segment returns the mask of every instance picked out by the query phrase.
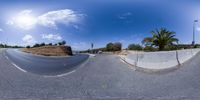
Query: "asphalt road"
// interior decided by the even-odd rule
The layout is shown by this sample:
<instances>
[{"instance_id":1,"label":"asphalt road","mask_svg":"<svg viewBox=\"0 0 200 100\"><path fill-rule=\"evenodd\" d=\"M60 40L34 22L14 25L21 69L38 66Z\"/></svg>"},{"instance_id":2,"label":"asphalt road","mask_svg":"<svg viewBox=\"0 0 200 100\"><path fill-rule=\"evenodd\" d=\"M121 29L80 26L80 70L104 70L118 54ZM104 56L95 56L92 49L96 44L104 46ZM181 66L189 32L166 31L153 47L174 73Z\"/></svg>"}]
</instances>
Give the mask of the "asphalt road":
<instances>
[{"instance_id":1,"label":"asphalt road","mask_svg":"<svg viewBox=\"0 0 200 100\"><path fill-rule=\"evenodd\" d=\"M81 100L200 100L200 64L199 60L200 58L200 54L199 54L183 65L179 69L166 73L156 73L152 74L146 73L140 71L136 71L126 64L120 61L118 56L107 54L101 54L89 59L74 69L73 73L63 76L59 77L48 77L41 75L33 74L28 72L24 72L18 69L14 66L10 60L7 60L5 56L4 57L5 50L0 49L0 98L4 100L10 100L14 99L21 100Z\"/></svg>"},{"instance_id":2,"label":"asphalt road","mask_svg":"<svg viewBox=\"0 0 200 100\"><path fill-rule=\"evenodd\" d=\"M7 51L6 49L5 56L9 58L8 59L12 61L15 66L22 69L22 71L26 71L37 74L44 75L51 75L51 76L63 74L69 72L74 69L83 62L88 59L89 55L81 54L77 54L73 56L69 57L51 57L39 56L27 53L22 52L16 49L8 49Z\"/></svg>"}]
</instances>

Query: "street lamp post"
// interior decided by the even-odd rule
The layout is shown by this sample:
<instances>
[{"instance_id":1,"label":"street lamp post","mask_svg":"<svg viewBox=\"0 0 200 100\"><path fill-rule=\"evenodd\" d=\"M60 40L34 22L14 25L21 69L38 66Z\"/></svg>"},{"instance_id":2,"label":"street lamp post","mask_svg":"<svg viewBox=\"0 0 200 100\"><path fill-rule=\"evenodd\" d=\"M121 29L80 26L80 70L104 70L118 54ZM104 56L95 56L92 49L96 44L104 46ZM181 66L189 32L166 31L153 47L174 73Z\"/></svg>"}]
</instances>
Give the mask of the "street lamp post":
<instances>
[{"instance_id":1,"label":"street lamp post","mask_svg":"<svg viewBox=\"0 0 200 100\"><path fill-rule=\"evenodd\" d=\"M199 21L198 20L194 20L193 25L193 39L192 44L194 47L195 43L195 34L196 28L195 27L195 23Z\"/></svg>"},{"instance_id":2,"label":"street lamp post","mask_svg":"<svg viewBox=\"0 0 200 100\"><path fill-rule=\"evenodd\" d=\"M93 49L94 45L95 44L91 43L91 53L93 53Z\"/></svg>"}]
</instances>

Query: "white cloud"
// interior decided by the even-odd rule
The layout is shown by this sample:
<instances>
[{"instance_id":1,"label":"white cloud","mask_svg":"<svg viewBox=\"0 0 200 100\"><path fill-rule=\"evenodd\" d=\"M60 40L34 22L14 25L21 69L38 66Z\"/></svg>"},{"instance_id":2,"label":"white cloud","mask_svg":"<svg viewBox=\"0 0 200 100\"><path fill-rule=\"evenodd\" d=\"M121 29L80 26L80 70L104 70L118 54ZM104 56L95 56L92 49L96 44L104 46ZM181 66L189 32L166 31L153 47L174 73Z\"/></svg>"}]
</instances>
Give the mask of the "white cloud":
<instances>
[{"instance_id":1,"label":"white cloud","mask_svg":"<svg viewBox=\"0 0 200 100\"><path fill-rule=\"evenodd\" d=\"M195 25L195 27L196 31L200 31L200 22L196 22ZM197 21L199 21L198 19Z\"/></svg>"},{"instance_id":2,"label":"white cloud","mask_svg":"<svg viewBox=\"0 0 200 100\"><path fill-rule=\"evenodd\" d=\"M22 39L24 43L25 41L25 45L31 45L35 43L36 43L36 41L32 35L26 34Z\"/></svg>"},{"instance_id":3,"label":"white cloud","mask_svg":"<svg viewBox=\"0 0 200 100\"><path fill-rule=\"evenodd\" d=\"M14 23L14 21L13 20L9 20L5 23L9 25L13 25Z\"/></svg>"},{"instance_id":4,"label":"white cloud","mask_svg":"<svg viewBox=\"0 0 200 100\"><path fill-rule=\"evenodd\" d=\"M124 20L122 19L126 19L130 16L132 16L132 13L130 12L125 12L127 13L120 14L118 17L118 18Z\"/></svg>"},{"instance_id":5,"label":"white cloud","mask_svg":"<svg viewBox=\"0 0 200 100\"><path fill-rule=\"evenodd\" d=\"M44 39L53 40L62 40L62 37L58 34L42 34L42 38Z\"/></svg>"},{"instance_id":6,"label":"white cloud","mask_svg":"<svg viewBox=\"0 0 200 100\"><path fill-rule=\"evenodd\" d=\"M0 28L0 32L3 32L3 29Z\"/></svg>"},{"instance_id":7,"label":"white cloud","mask_svg":"<svg viewBox=\"0 0 200 100\"><path fill-rule=\"evenodd\" d=\"M122 39L118 41L121 43L124 43L126 41Z\"/></svg>"},{"instance_id":8,"label":"white cloud","mask_svg":"<svg viewBox=\"0 0 200 100\"><path fill-rule=\"evenodd\" d=\"M198 28L195 30L200 31L200 27L196 27Z\"/></svg>"},{"instance_id":9,"label":"white cloud","mask_svg":"<svg viewBox=\"0 0 200 100\"><path fill-rule=\"evenodd\" d=\"M27 30L33 28L36 24L41 25L46 27L50 27L57 28L57 24L73 25L73 26L79 23L81 23L80 22L84 16L84 14L80 14L72 10L68 9L66 9L62 10L50 11L39 16L35 16L37 17L32 16L32 11L30 10L26 10L22 11L15 16L9 20L8 20L6 24L15 26L20 28L23 29Z\"/></svg>"},{"instance_id":10,"label":"white cloud","mask_svg":"<svg viewBox=\"0 0 200 100\"><path fill-rule=\"evenodd\" d=\"M79 14L72 10L68 9L64 9L64 10L51 11L44 14L38 17L38 21L40 25L41 24L48 27L56 27L56 24L60 23L68 25L70 24L79 23L79 22L83 17L84 15L83 14Z\"/></svg>"},{"instance_id":11,"label":"white cloud","mask_svg":"<svg viewBox=\"0 0 200 100\"><path fill-rule=\"evenodd\" d=\"M79 26L77 25L73 25L74 28L78 30L79 30Z\"/></svg>"}]
</instances>

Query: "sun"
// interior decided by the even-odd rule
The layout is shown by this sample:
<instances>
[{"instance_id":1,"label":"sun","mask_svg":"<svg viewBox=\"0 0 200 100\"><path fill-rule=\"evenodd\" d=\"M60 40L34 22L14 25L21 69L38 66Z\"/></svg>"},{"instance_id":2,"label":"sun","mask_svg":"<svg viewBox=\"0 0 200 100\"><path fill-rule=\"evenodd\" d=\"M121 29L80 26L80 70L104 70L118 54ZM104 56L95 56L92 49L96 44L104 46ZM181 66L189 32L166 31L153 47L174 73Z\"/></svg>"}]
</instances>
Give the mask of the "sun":
<instances>
[{"instance_id":1,"label":"sun","mask_svg":"<svg viewBox=\"0 0 200 100\"><path fill-rule=\"evenodd\" d=\"M19 13L14 17L12 19L10 22L10 24L15 25L20 28L25 29L30 29L34 27L34 26L37 22L37 18L31 15L31 12L33 11L29 10L25 10Z\"/></svg>"},{"instance_id":2,"label":"sun","mask_svg":"<svg viewBox=\"0 0 200 100\"><path fill-rule=\"evenodd\" d=\"M36 23L34 22L36 21L34 17L30 16L18 16L16 20L16 23L21 25L30 26Z\"/></svg>"},{"instance_id":3,"label":"sun","mask_svg":"<svg viewBox=\"0 0 200 100\"><path fill-rule=\"evenodd\" d=\"M19 15L21 16L17 16L16 19L16 23L19 27L23 28L28 29L34 26L36 22L36 20L33 16L27 15Z\"/></svg>"}]
</instances>

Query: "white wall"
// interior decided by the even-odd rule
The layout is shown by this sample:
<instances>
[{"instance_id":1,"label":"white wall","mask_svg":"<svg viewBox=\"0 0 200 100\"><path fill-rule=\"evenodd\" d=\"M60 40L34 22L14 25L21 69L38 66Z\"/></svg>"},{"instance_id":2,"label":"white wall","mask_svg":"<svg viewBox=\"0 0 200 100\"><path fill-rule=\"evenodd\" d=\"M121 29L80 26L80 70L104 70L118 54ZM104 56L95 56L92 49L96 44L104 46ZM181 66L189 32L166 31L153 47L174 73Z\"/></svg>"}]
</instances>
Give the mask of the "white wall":
<instances>
[{"instance_id":1,"label":"white wall","mask_svg":"<svg viewBox=\"0 0 200 100\"><path fill-rule=\"evenodd\" d=\"M184 49L186 50L169 51L150 52L136 53L138 52L129 52L129 54L128 55L124 57L124 60L129 63L138 67L146 68L151 69L163 69L172 67L183 63L191 58L197 54L200 50L200 49Z\"/></svg>"}]
</instances>

